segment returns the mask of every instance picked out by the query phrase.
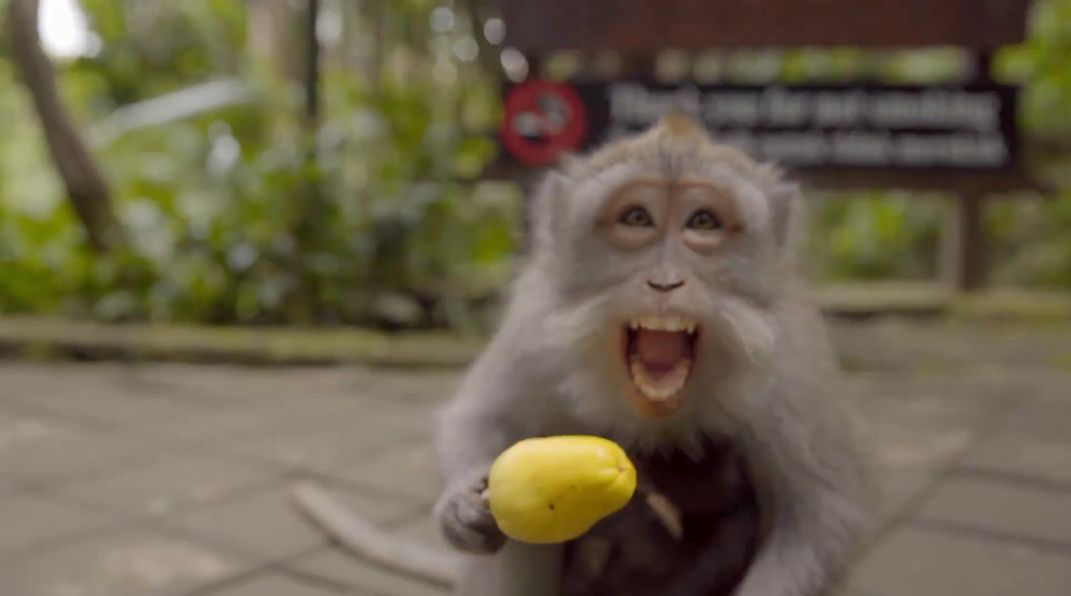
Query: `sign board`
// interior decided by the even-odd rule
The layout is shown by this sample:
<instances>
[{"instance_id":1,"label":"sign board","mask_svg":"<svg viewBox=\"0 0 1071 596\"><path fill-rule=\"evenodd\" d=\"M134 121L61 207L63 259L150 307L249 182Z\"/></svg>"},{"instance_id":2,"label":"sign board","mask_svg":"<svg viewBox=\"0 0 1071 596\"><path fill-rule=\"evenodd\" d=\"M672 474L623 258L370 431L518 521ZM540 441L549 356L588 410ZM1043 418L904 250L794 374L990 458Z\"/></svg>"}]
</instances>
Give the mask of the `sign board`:
<instances>
[{"instance_id":1,"label":"sign board","mask_svg":"<svg viewBox=\"0 0 1071 596\"><path fill-rule=\"evenodd\" d=\"M588 82L573 84L534 80L508 86L501 135L507 157L523 165L540 166L552 163L559 152L583 150L621 135L645 129L674 107L696 116L717 139L737 146L756 157L796 169L823 168L877 168L903 170L989 171L1013 169L1016 164L1018 139L1016 124L1016 88L988 83L950 86L820 85L741 86L737 85L667 85L637 81Z\"/></svg>"},{"instance_id":2,"label":"sign board","mask_svg":"<svg viewBox=\"0 0 1071 596\"><path fill-rule=\"evenodd\" d=\"M509 91L504 103L507 125L502 128L501 140L508 153L524 164L541 165L553 162L559 152L574 150L584 145L590 136L587 118L588 108L584 106L581 98L573 88L567 84L543 80L532 80Z\"/></svg>"},{"instance_id":3,"label":"sign board","mask_svg":"<svg viewBox=\"0 0 1071 596\"><path fill-rule=\"evenodd\" d=\"M873 48L888 47L952 46L981 50L1022 42L1031 0L564 0L498 0L506 27L506 43L528 54L562 50L649 53L669 48L692 50L729 47L848 46Z\"/></svg>"}]
</instances>

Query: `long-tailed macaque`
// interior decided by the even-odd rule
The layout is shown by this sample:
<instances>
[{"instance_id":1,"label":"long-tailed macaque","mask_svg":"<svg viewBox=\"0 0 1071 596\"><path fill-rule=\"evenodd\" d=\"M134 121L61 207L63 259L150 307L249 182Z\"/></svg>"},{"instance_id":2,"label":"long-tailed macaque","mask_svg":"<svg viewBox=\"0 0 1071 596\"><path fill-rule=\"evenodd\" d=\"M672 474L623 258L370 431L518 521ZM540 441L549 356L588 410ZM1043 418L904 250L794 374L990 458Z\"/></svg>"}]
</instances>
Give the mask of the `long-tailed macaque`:
<instances>
[{"instance_id":1,"label":"long-tailed macaque","mask_svg":"<svg viewBox=\"0 0 1071 596\"><path fill-rule=\"evenodd\" d=\"M446 487L435 509L445 537L468 556L457 593L467 596L666 596L812 596L826 593L840 577L867 528L870 484L852 403L843 397L836 364L820 318L796 272L795 244L799 191L775 167L757 162L737 150L716 143L691 119L671 114L648 131L575 158L548 175L533 199L532 248L516 278L499 330L461 384L458 394L442 413L439 440ZM530 546L505 540L480 497L491 463L506 448L525 437L590 433L619 441L636 461L642 483L667 498L680 514L680 532L674 537L639 498L576 542L555 546Z\"/></svg>"}]
</instances>

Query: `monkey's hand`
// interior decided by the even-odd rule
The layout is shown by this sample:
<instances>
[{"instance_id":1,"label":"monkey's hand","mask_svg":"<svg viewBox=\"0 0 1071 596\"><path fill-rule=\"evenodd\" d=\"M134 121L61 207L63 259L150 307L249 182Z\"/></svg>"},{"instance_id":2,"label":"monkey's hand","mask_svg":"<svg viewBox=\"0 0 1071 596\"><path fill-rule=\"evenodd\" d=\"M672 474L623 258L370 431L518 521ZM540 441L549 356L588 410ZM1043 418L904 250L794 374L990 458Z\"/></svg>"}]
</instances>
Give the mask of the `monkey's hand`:
<instances>
[{"instance_id":1,"label":"monkey's hand","mask_svg":"<svg viewBox=\"0 0 1071 596\"><path fill-rule=\"evenodd\" d=\"M434 509L444 536L451 545L462 551L474 554L492 554L500 550L508 538L499 530L483 494L487 487L487 473L486 471L476 474L472 474L447 488Z\"/></svg>"}]
</instances>

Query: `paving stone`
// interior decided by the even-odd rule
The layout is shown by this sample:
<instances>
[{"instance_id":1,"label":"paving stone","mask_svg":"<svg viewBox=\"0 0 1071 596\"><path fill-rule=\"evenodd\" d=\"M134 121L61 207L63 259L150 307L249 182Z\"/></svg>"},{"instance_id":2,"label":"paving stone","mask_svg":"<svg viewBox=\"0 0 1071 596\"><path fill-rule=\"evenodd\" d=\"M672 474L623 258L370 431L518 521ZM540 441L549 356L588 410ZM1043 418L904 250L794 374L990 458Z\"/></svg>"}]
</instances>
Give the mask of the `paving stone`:
<instances>
[{"instance_id":1,"label":"paving stone","mask_svg":"<svg viewBox=\"0 0 1071 596\"><path fill-rule=\"evenodd\" d=\"M439 525L430 510L422 510L397 527L392 533L397 536L431 547L446 549L450 548L442 534Z\"/></svg>"},{"instance_id":2,"label":"paving stone","mask_svg":"<svg viewBox=\"0 0 1071 596\"><path fill-rule=\"evenodd\" d=\"M886 596L1007 596L1011 595L1048 596L1065 596L1071 592L1071 553L1042 550L1010 542L992 541L916 528L903 528L895 531L864 558L854 571L849 581L850 589L867 594Z\"/></svg>"},{"instance_id":3,"label":"paving stone","mask_svg":"<svg viewBox=\"0 0 1071 596\"><path fill-rule=\"evenodd\" d=\"M833 589L831 596L888 596L890 595L878 594L870 592L865 592L857 588L849 586L838 586Z\"/></svg>"},{"instance_id":4,"label":"paving stone","mask_svg":"<svg viewBox=\"0 0 1071 596\"><path fill-rule=\"evenodd\" d=\"M917 468L940 467L954 460L983 435L983 434L1002 413L1005 400L998 395L963 400L939 394L919 393L895 397L874 397L863 402L866 420L881 463L890 466Z\"/></svg>"},{"instance_id":5,"label":"paving stone","mask_svg":"<svg viewBox=\"0 0 1071 596\"><path fill-rule=\"evenodd\" d=\"M154 370L140 372L138 383L161 387L160 392L167 394L171 402L190 405L188 415L178 423L151 432L200 445L236 441L285 431L341 423L361 416L369 410L358 395L343 392L344 380L317 381L323 376L323 368L285 370L285 374L274 370L175 365L158 365Z\"/></svg>"},{"instance_id":6,"label":"paving stone","mask_svg":"<svg viewBox=\"0 0 1071 596\"><path fill-rule=\"evenodd\" d=\"M963 465L968 468L1006 474L1011 477L1018 476L1032 477L1063 485L1071 489L1071 441L1047 437L1025 436L1001 430L997 435L982 442L970 451L963 460Z\"/></svg>"},{"instance_id":7,"label":"paving stone","mask_svg":"<svg viewBox=\"0 0 1071 596\"><path fill-rule=\"evenodd\" d=\"M281 393L263 395L254 399L248 397L213 397L215 404L210 408L199 408L196 415L168 428L162 428L158 431L168 436L191 441L195 444L220 444L241 441L298 429L340 425L362 415L367 409L358 398L337 396L308 396Z\"/></svg>"},{"instance_id":8,"label":"paving stone","mask_svg":"<svg viewBox=\"0 0 1071 596\"><path fill-rule=\"evenodd\" d=\"M332 593L333 586L350 585L353 593L371 596L442 594L446 591L339 554L285 505L281 468L311 469L364 489L350 504L399 536L446 549L428 510L439 489L429 442L435 411L455 390L461 371L378 370L361 367L290 367L258 368L164 364L67 365L0 363L0 593L15 596L153 596L311 594ZM864 560L842 596L981 596L1013 594L1040 596L1071 594L1071 554L1063 548L1069 509L1060 499L1071 477L1070 377L1039 368L1013 368L972 358L973 343L941 330L878 337L863 330L857 334L861 348L899 353L896 370L851 374L878 445L886 520L901 512L929 483L940 480L932 497L903 527L894 527ZM171 511L153 521L160 530L116 526L118 518L147 509ZM954 350L961 369L919 368L945 348ZM1031 362L1029 350L1052 351L1023 334L1016 349L1017 362ZM966 454L965 467L947 479L937 478ZM919 336L941 340L918 353L913 343ZM47 496L40 503L21 496L29 485ZM97 508L87 521L78 515L82 501ZM239 577L270 558L277 567ZM191 488L202 474L211 479L207 492ZM167 467L156 463L167 459L184 462ZM5 551L5 543L33 548Z\"/></svg>"},{"instance_id":9,"label":"paving stone","mask_svg":"<svg viewBox=\"0 0 1071 596\"><path fill-rule=\"evenodd\" d=\"M326 544L326 537L302 518L288 503L288 485L281 484L255 494L238 498L166 519L164 524L182 528L194 535L262 558L277 559L309 551L316 546ZM355 512L374 522L387 523L402 519L413 512L413 506L397 500L373 497L342 490L336 486L329 486L333 493Z\"/></svg>"},{"instance_id":10,"label":"paving stone","mask_svg":"<svg viewBox=\"0 0 1071 596\"><path fill-rule=\"evenodd\" d=\"M338 592L301 582L291 577L275 572L262 572L248 578L244 578L238 582L217 590L211 590L205 593L205 596L329 596Z\"/></svg>"},{"instance_id":11,"label":"paving stone","mask_svg":"<svg viewBox=\"0 0 1071 596\"><path fill-rule=\"evenodd\" d=\"M0 429L7 425L5 421L18 415L21 409L17 403L1 395L0 396Z\"/></svg>"},{"instance_id":12,"label":"paving stone","mask_svg":"<svg viewBox=\"0 0 1071 596\"><path fill-rule=\"evenodd\" d=\"M300 571L353 587L360 593L369 592L378 596L447 596L449 590L401 575L383 568L373 566L354 558L346 556L332 549L327 549L298 559L288 564Z\"/></svg>"},{"instance_id":13,"label":"paving stone","mask_svg":"<svg viewBox=\"0 0 1071 596\"><path fill-rule=\"evenodd\" d=\"M131 380L118 372L110 371L93 376L78 374L74 380L64 375L40 375L35 387L19 396L15 401L27 408L68 418L79 419L116 426L123 424L154 427L162 425L176 425L210 405L191 400L171 399L162 395L151 385L145 385Z\"/></svg>"},{"instance_id":14,"label":"paving stone","mask_svg":"<svg viewBox=\"0 0 1071 596\"><path fill-rule=\"evenodd\" d=\"M886 524L906 513L917 495L938 478L937 470L930 468L920 468L889 466L880 466L877 472L880 494L879 509L878 516L881 523Z\"/></svg>"},{"instance_id":15,"label":"paving stone","mask_svg":"<svg viewBox=\"0 0 1071 596\"><path fill-rule=\"evenodd\" d=\"M116 468L142 459L159 449L151 441L118 433L80 427L54 417L31 414L10 414L0 421L0 482L22 484L45 484L59 480L90 476L106 468Z\"/></svg>"},{"instance_id":16,"label":"paving stone","mask_svg":"<svg viewBox=\"0 0 1071 596\"><path fill-rule=\"evenodd\" d=\"M1039 379L1037 391L1024 393L1022 405L1014 409L992 437L987 438L968 453L964 461L965 467L1004 473L1010 476L1032 477L1062 485L1071 491L1071 375L1048 375Z\"/></svg>"},{"instance_id":17,"label":"paving stone","mask_svg":"<svg viewBox=\"0 0 1071 596\"><path fill-rule=\"evenodd\" d=\"M266 484L281 476L281 472L272 466L244 458L222 454L202 453L175 453L164 455L116 472L62 486L56 493L67 499L133 515L158 515L215 501L244 488Z\"/></svg>"},{"instance_id":18,"label":"paving stone","mask_svg":"<svg viewBox=\"0 0 1071 596\"><path fill-rule=\"evenodd\" d=\"M53 544L80 533L103 527L114 521L115 517L92 509L74 506L64 503L56 502L47 496L39 495L11 495L0 499L0 560L4 560L12 555L34 549L43 545Z\"/></svg>"},{"instance_id":19,"label":"paving stone","mask_svg":"<svg viewBox=\"0 0 1071 596\"><path fill-rule=\"evenodd\" d=\"M174 363L141 366L136 373L137 378L169 388L168 394L182 396L196 396L217 401L240 401L264 404L279 398L293 400L319 395L342 394L376 377L378 373L362 367L274 367L210 366Z\"/></svg>"},{"instance_id":20,"label":"paving stone","mask_svg":"<svg viewBox=\"0 0 1071 596\"><path fill-rule=\"evenodd\" d=\"M881 495L879 517L884 521L888 521L904 512L918 493L935 480L942 471L952 464L959 455L968 448L976 438L975 431L958 427L925 430L880 419L874 421L871 435L877 458L877 478Z\"/></svg>"},{"instance_id":21,"label":"paving stone","mask_svg":"<svg viewBox=\"0 0 1071 596\"><path fill-rule=\"evenodd\" d=\"M85 364L65 362L31 362L7 361L0 363L0 377L3 381L0 385L0 396L20 400L30 399L43 396L69 393L72 387L105 385L110 383L118 369L125 368L119 365L106 363Z\"/></svg>"},{"instance_id":22,"label":"paving stone","mask_svg":"<svg viewBox=\"0 0 1071 596\"><path fill-rule=\"evenodd\" d=\"M931 450L939 459L962 445L948 445L956 442L948 437L962 437L966 441L981 434L1004 416L1008 407L1022 390L1020 383L1003 375L988 377L983 381L970 377L899 377L883 374L871 374L869 393L862 394L862 407L870 426L875 430L879 441L903 437L907 440L895 443L906 452L894 455L900 462L909 463L926 460ZM934 445L918 445L913 449L907 449L920 438L934 437L931 441Z\"/></svg>"},{"instance_id":23,"label":"paving stone","mask_svg":"<svg viewBox=\"0 0 1071 596\"><path fill-rule=\"evenodd\" d=\"M255 407L259 410L274 407L289 415L298 422L305 421L304 426L311 428L349 430L357 434L380 434L384 428L405 436L430 433L432 408L398 399L381 399L358 390L341 394L308 394L280 399L276 406L267 406L257 403ZM302 425L296 424L292 428L297 428Z\"/></svg>"},{"instance_id":24,"label":"paving stone","mask_svg":"<svg viewBox=\"0 0 1071 596\"><path fill-rule=\"evenodd\" d=\"M253 455L287 467L321 472L330 474L383 451L395 443L411 440L414 432L412 422L405 420L399 422L386 417L369 416L354 416L352 422L343 421L329 427L306 427L279 429L275 432L233 438L225 444L228 449L238 452Z\"/></svg>"},{"instance_id":25,"label":"paving stone","mask_svg":"<svg viewBox=\"0 0 1071 596\"><path fill-rule=\"evenodd\" d=\"M426 441L416 441L394 447L370 460L339 472L341 476L362 485L374 487L389 493L403 495L424 504L431 504L435 502L441 490L441 481L436 454L431 444Z\"/></svg>"},{"instance_id":26,"label":"paving stone","mask_svg":"<svg viewBox=\"0 0 1071 596\"><path fill-rule=\"evenodd\" d=\"M950 522L1003 533L1065 544L1071 555L1071 492L1057 492L988 479L959 477L944 480L917 513L917 519Z\"/></svg>"},{"instance_id":27,"label":"paving stone","mask_svg":"<svg viewBox=\"0 0 1071 596\"><path fill-rule=\"evenodd\" d=\"M448 370L429 370L405 371L377 370L375 374L362 377L353 384L352 389L360 394L431 407L436 407L444 403L454 395L463 375L463 370L446 369Z\"/></svg>"},{"instance_id":28,"label":"paving stone","mask_svg":"<svg viewBox=\"0 0 1071 596\"><path fill-rule=\"evenodd\" d=\"M255 437L272 436L277 433L293 429L298 426L306 426L310 423L299 408L287 410L276 407L259 408L255 406L243 407L223 407L215 411L198 413L185 419L175 426L156 429L149 431L158 439L177 440L193 446L212 446L240 440L244 437Z\"/></svg>"},{"instance_id":29,"label":"paving stone","mask_svg":"<svg viewBox=\"0 0 1071 596\"><path fill-rule=\"evenodd\" d=\"M126 528L70 542L62 547L8 563L0 569L4 594L23 596L169 596L187 593L195 589L249 569L249 563L234 556L185 539L154 531Z\"/></svg>"},{"instance_id":30,"label":"paving stone","mask_svg":"<svg viewBox=\"0 0 1071 596\"><path fill-rule=\"evenodd\" d=\"M1060 388L1043 386L1037 390L1043 394L1037 399L1029 400L1021 407L1010 413L1002 427L1003 431L1020 436L1026 436L1071 444L1071 433L1068 428L1068 422L1071 418L1071 377L1065 385Z\"/></svg>"},{"instance_id":31,"label":"paving stone","mask_svg":"<svg viewBox=\"0 0 1071 596\"><path fill-rule=\"evenodd\" d=\"M853 375L850 380L861 399L869 433L879 466L878 477L882 491L881 518L887 521L904 511L916 494L930 484L938 475L951 466L976 443L984 438L987 431L1006 410L1014 383L1002 376L984 390L972 383L966 383L972 393L965 396L955 388L956 378L945 377L914 379L883 373Z\"/></svg>"}]
</instances>

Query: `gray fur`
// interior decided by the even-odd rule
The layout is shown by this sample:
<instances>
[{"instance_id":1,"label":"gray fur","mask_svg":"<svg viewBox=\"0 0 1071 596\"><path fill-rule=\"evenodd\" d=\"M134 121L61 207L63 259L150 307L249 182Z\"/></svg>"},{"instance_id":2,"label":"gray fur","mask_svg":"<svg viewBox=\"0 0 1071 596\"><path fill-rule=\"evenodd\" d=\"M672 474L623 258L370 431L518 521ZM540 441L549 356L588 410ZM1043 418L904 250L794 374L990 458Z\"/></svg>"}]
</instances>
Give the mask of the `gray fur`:
<instances>
[{"instance_id":1,"label":"gray fur","mask_svg":"<svg viewBox=\"0 0 1071 596\"><path fill-rule=\"evenodd\" d=\"M702 434L728 436L742 446L758 491L765 524L764 542L737 596L815 596L826 592L844 569L867 526L870 489L867 463L851 401L845 398L822 322L796 273L795 246L799 192L778 171L711 144L705 137L679 137L657 128L640 137L619 142L549 175L534 198L533 246L513 286L508 306L497 334L465 378L455 398L442 413L439 446L447 486L436 510L445 533L459 549L477 554L495 550L502 543L485 507L474 510L471 499L498 453L525 437L575 433L600 434L634 449L653 450L668 446L687 447ZM708 179L732 194L746 229L725 243L714 258L662 247L623 254L610 248L593 230L595 212L615 186L639 174ZM606 354L614 319L658 308L657 297L644 288L644 275L669 269L690 272L693 282L681 291L690 314L703 322L702 348L712 361L697 363L681 410L666 419L640 417L623 397L627 381L615 368L617 355ZM530 596L526 582L502 582L503 573L555 574L553 551L509 543L495 555L473 556L459 593L469 596ZM555 594L546 581L537 591L540 596Z\"/></svg>"}]
</instances>

